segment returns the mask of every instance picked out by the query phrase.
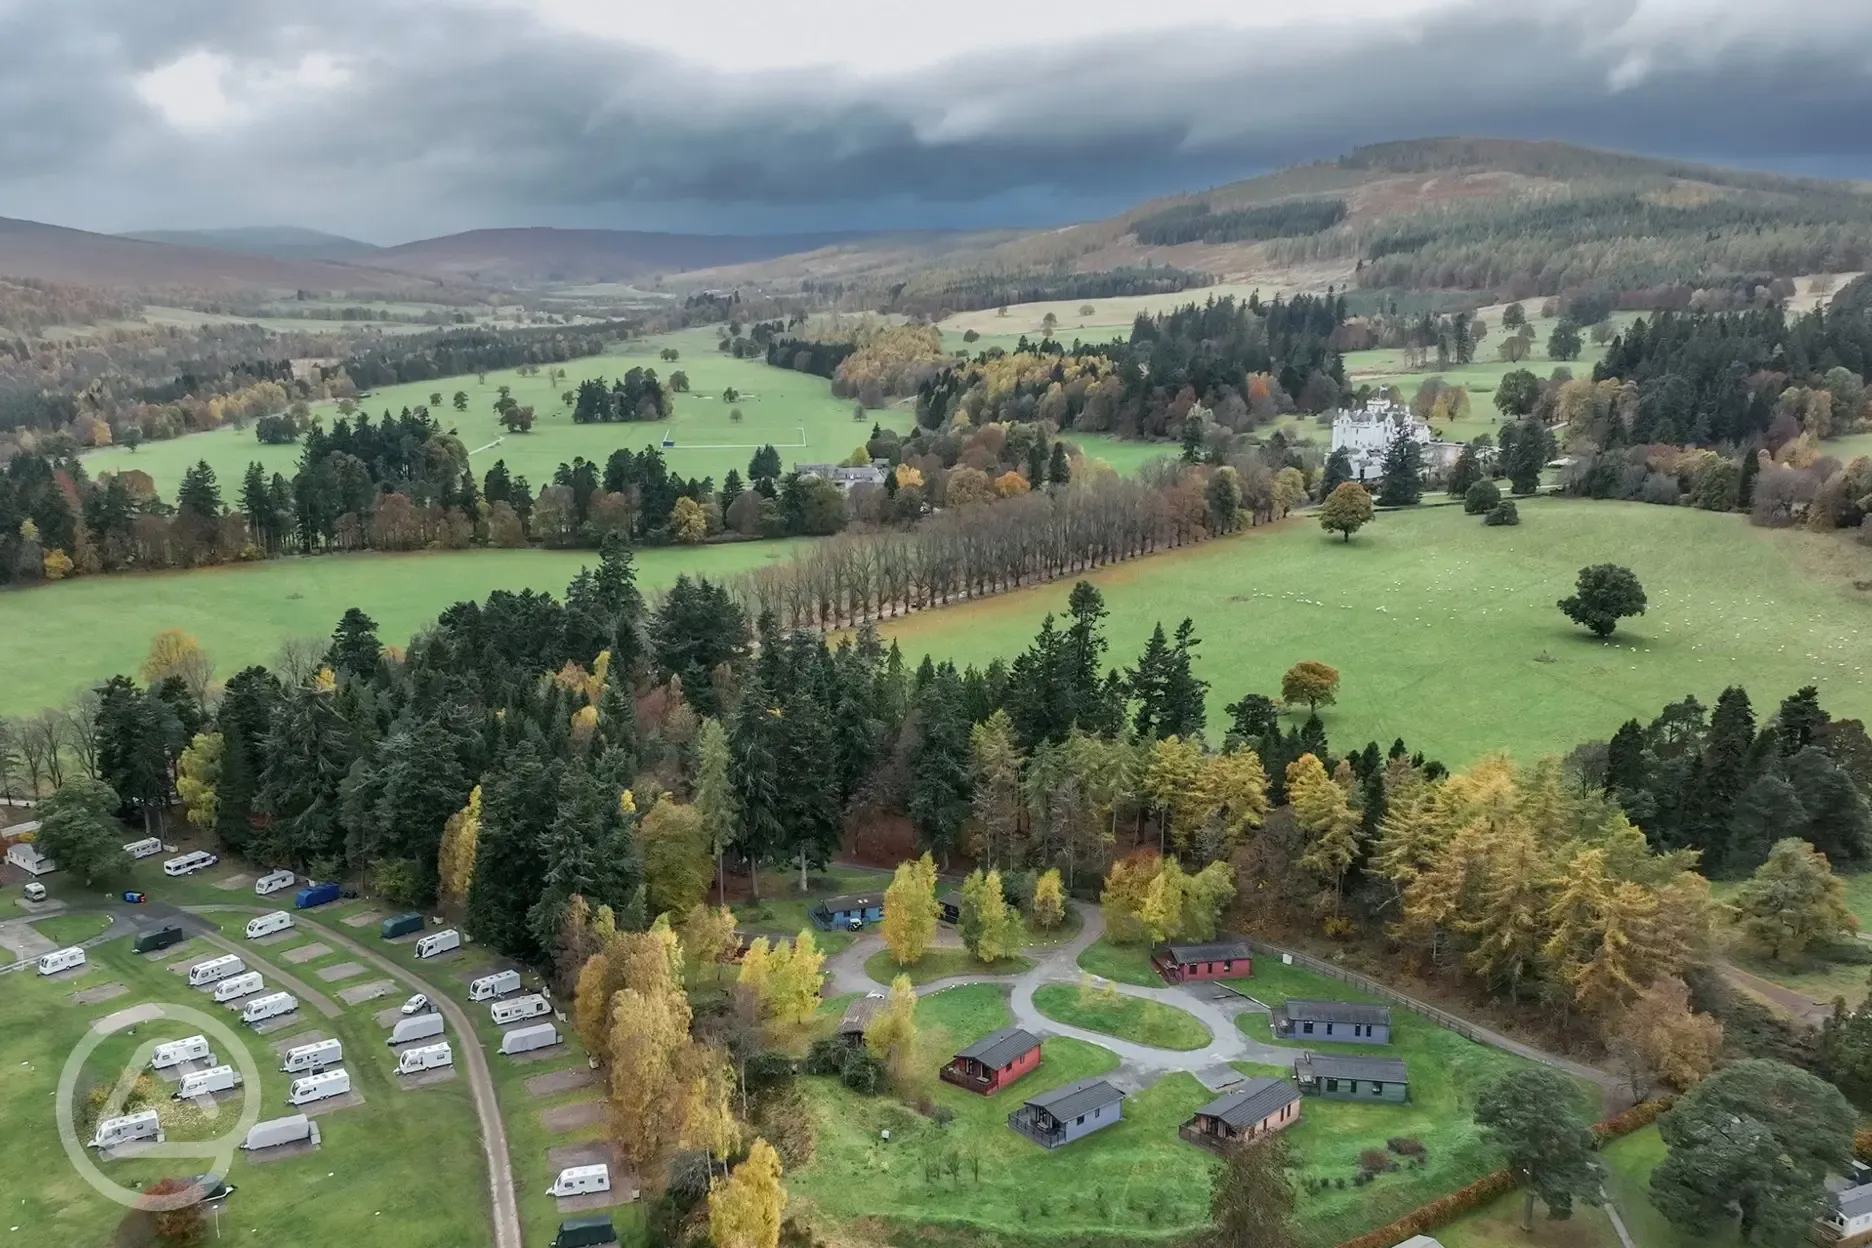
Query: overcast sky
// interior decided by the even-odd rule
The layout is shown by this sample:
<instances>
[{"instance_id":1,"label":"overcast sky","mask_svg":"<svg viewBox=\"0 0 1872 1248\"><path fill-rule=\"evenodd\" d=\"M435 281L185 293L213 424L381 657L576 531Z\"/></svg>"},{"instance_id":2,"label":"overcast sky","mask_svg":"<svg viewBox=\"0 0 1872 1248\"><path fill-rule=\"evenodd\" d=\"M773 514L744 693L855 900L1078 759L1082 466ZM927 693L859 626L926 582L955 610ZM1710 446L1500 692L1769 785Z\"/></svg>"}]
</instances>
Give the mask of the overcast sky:
<instances>
[{"instance_id":1,"label":"overcast sky","mask_svg":"<svg viewBox=\"0 0 1872 1248\"><path fill-rule=\"evenodd\" d=\"M385 243L482 226L538 224L722 232L1045 224L1106 215L1157 192L1201 187L1380 140L1453 133L1556 138L1653 153L1844 177L1872 175L1872 0L1512 0L1076 0L1071 6L960 0L914 6L876 0L0 0L0 214L103 230L295 223Z\"/></svg>"}]
</instances>

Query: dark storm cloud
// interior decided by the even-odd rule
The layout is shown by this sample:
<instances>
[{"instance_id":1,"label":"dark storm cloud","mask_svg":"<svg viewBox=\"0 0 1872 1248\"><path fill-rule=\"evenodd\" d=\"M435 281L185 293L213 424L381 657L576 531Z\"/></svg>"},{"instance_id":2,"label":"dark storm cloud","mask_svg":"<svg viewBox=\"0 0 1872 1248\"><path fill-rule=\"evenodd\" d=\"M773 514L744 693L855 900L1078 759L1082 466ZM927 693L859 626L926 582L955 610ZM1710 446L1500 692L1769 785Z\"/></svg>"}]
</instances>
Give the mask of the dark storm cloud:
<instances>
[{"instance_id":1,"label":"dark storm cloud","mask_svg":"<svg viewBox=\"0 0 1872 1248\"><path fill-rule=\"evenodd\" d=\"M1251 32L1169 29L1075 44L1062 34L901 76L858 77L842 71L730 74L657 52L548 29L518 10L336 0L61 0L56 4L0 0L0 48L34 49L0 74L0 214L41 215L97 227L286 220L384 235L527 221L751 230L778 216L790 226L859 224L888 202L893 220L943 224L983 201L1065 213L1337 153L1360 142L1448 133L1551 137L1648 152L1856 173L1872 168L1872 70L1863 51L1872 35L1872 4L1818 3L1792 32L1634 21L1634 2L1567 6L1566 13L1475 2L1428 17ZM204 49L236 65L227 95L249 106L222 126L174 129L134 89L137 76ZM350 80L333 90L267 88L264 79L320 52L340 61Z\"/></svg>"}]
</instances>

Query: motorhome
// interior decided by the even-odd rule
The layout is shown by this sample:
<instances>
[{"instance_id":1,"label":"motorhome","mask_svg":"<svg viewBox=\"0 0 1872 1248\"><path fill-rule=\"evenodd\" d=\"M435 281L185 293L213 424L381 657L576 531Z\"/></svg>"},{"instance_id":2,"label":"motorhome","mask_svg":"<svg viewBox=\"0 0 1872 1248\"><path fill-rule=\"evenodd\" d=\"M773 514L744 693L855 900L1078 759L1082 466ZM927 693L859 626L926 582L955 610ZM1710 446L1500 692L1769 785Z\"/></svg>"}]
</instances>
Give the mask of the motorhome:
<instances>
[{"instance_id":1,"label":"motorhome","mask_svg":"<svg viewBox=\"0 0 1872 1248\"><path fill-rule=\"evenodd\" d=\"M37 961L38 975L47 976L85 965L87 961L86 953L81 947L73 946L42 955Z\"/></svg>"},{"instance_id":2,"label":"motorhome","mask_svg":"<svg viewBox=\"0 0 1872 1248\"><path fill-rule=\"evenodd\" d=\"M510 1030L503 1035L500 1048L502 1054L511 1056L547 1047L559 1042L559 1034L553 1024L547 1023Z\"/></svg>"},{"instance_id":3,"label":"motorhome","mask_svg":"<svg viewBox=\"0 0 1872 1248\"><path fill-rule=\"evenodd\" d=\"M262 991L264 987L264 981L260 972L250 971L222 981L216 985L212 995L216 1003L229 1003Z\"/></svg>"},{"instance_id":4,"label":"motorhome","mask_svg":"<svg viewBox=\"0 0 1872 1248\"><path fill-rule=\"evenodd\" d=\"M164 1070L187 1062L205 1059L212 1061L210 1043L204 1035L197 1034L186 1038L157 1045L152 1052L150 1066L156 1070Z\"/></svg>"},{"instance_id":5,"label":"motorhome","mask_svg":"<svg viewBox=\"0 0 1872 1248\"><path fill-rule=\"evenodd\" d=\"M241 973L246 969L243 961L238 955L228 954L191 966L188 971L188 981L191 987L203 987Z\"/></svg>"},{"instance_id":6,"label":"motorhome","mask_svg":"<svg viewBox=\"0 0 1872 1248\"><path fill-rule=\"evenodd\" d=\"M469 986L469 1000L476 1002L498 998L520 990L522 986L521 978L518 970L508 970L472 980Z\"/></svg>"},{"instance_id":7,"label":"motorhome","mask_svg":"<svg viewBox=\"0 0 1872 1248\"><path fill-rule=\"evenodd\" d=\"M100 1120L90 1144L94 1148L115 1148L135 1141L150 1140L160 1143L166 1138L155 1110L147 1109L133 1114Z\"/></svg>"},{"instance_id":8,"label":"motorhome","mask_svg":"<svg viewBox=\"0 0 1872 1248\"><path fill-rule=\"evenodd\" d=\"M150 837L128 843L123 846L124 852L134 859L144 859L163 852L164 846L160 838Z\"/></svg>"},{"instance_id":9,"label":"motorhome","mask_svg":"<svg viewBox=\"0 0 1872 1248\"><path fill-rule=\"evenodd\" d=\"M234 1089L243 1083L242 1075L230 1065L222 1065L184 1075L171 1098L179 1100Z\"/></svg>"},{"instance_id":10,"label":"motorhome","mask_svg":"<svg viewBox=\"0 0 1872 1248\"><path fill-rule=\"evenodd\" d=\"M446 1041L433 1045L421 1046L403 1051L399 1056L396 1073L400 1075L453 1066L452 1049Z\"/></svg>"},{"instance_id":11,"label":"motorhome","mask_svg":"<svg viewBox=\"0 0 1872 1248\"><path fill-rule=\"evenodd\" d=\"M240 1148L250 1151L309 1141L316 1143L318 1139L318 1131L315 1123L302 1114L296 1114L256 1123L249 1131Z\"/></svg>"},{"instance_id":12,"label":"motorhome","mask_svg":"<svg viewBox=\"0 0 1872 1248\"><path fill-rule=\"evenodd\" d=\"M444 1020L438 1012L399 1018L386 1043L393 1046L431 1038L441 1035L444 1030Z\"/></svg>"},{"instance_id":13,"label":"motorhome","mask_svg":"<svg viewBox=\"0 0 1872 1248\"><path fill-rule=\"evenodd\" d=\"M241 1012L241 1022L251 1025L293 1012L297 1009L297 1001L290 993L277 992L248 1001Z\"/></svg>"},{"instance_id":14,"label":"motorhome","mask_svg":"<svg viewBox=\"0 0 1872 1248\"><path fill-rule=\"evenodd\" d=\"M291 888L296 884L297 878L294 872L282 869L269 872L256 880L254 887L255 895L266 896Z\"/></svg>"},{"instance_id":15,"label":"motorhome","mask_svg":"<svg viewBox=\"0 0 1872 1248\"><path fill-rule=\"evenodd\" d=\"M333 1038L291 1048L285 1055L281 1071L291 1073L314 1072L340 1063L343 1059L343 1048L340 1039Z\"/></svg>"},{"instance_id":16,"label":"motorhome","mask_svg":"<svg viewBox=\"0 0 1872 1248\"><path fill-rule=\"evenodd\" d=\"M536 993L508 1001L495 1002L491 1007L492 1020L498 1025L504 1025L550 1014L553 1008L544 996Z\"/></svg>"},{"instance_id":17,"label":"motorhome","mask_svg":"<svg viewBox=\"0 0 1872 1248\"><path fill-rule=\"evenodd\" d=\"M214 865L219 861L217 855L204 851L195 851L164 861L163 870L167 876L178 877L193 874Z\"/></svg>"},{"instance_id":18,"label":"motorhome","mask_svg":"<svg viewBox=\"0 0 1872 1248\"><path fill-rule=\"evenodd\" d=\"M570 1167L561 1171L546 1193L551 1196L562 1197L609 1191L611 1185L608 1165L600 1164Z\"/></svg>"},{"instance_id":19,"label":"motorhome","mask_svg":"<svg viewBox=\"0 0 1872 1248\"><path fill-rule=\"evenodd\" d=\"M290 929L294 926L294 920L291 914L285 911L274 911L251 920L244 926L247 939L256 939Z\"/></svg>"},{"instance_id":20,"label":"motorhome","mask_svg":"<svg viewBox=\"0 0 1872 1248\"><path fill-rule=\"evenodd\" d=\"M415 946L415 957L420 958L427 958L446 952L459 949L461 942L459 932L453 928L430 934L419 939Z\"/></svg>"},{"instance_id":21,"label":"motorhome","mask_svg":"<svg viewBox=\"0 0 1872 1248\"><path fill-rule=\"evenodd\" d=\"M298 1106L346 1094L351 1090L351 1081L348 1072L341 1068L310 1075L293 1081L289 1090L288 1103Z\"/></svg>"}]
</instances>

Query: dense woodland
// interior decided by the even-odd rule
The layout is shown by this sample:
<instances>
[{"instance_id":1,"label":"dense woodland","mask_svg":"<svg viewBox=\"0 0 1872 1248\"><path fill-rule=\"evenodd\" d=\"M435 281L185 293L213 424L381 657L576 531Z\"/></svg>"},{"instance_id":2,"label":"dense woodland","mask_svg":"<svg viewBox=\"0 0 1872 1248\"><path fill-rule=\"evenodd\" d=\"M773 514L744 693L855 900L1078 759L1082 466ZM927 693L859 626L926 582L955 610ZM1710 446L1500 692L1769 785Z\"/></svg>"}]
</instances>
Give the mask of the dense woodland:
<instances>
[{"instance_id":1,"label":"dense woodland","mask_svg":"<svg viewBox=\"0 0 1872 1248\"><path fill-rule=\"evenodd\" d=\"M1302 236L1325 231L1345 220L1348 207L1343 199L1285 200L1267 205L1217 211L1206 201L1178 205L1135 218L1130 224L1139 243L1151 246L1169 246L1192 242L1217 243Z\"/></svg>"}]
</instances>

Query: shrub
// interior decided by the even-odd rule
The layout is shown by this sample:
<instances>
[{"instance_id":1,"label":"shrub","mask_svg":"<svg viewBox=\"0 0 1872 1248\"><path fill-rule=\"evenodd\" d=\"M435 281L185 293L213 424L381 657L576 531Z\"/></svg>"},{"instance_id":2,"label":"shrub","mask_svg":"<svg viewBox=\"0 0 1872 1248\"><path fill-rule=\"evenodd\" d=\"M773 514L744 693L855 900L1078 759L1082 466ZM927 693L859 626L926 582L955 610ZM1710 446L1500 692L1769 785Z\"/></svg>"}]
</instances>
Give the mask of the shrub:
<instances>
[{"instance_id":1,"label":"shrub","mask_svg":"<svg viewBox=\"0 0 1872 1248\"><path fill-rule=\"evenodd\" d=\"M874 1095L883 1089L888 1077L885 1065L862 1045L849 1050L840 1071L840 1078L846 1087L863 1095Z\"/></svg>"},{"instance_id":2,"label":"shrub","mask_svg":"<svg viewBox=\"0 0 1872 1248\"><path fill-rule=\"evenodd\" d=\"M955 1119L955 1112L946 1106L931 1104L923 1111L928 1118L940 1126L947 1126Z\"/></svg>"},{"instance_id":3,"label":"shrub","mask_svg":"<svg viewBox=\"0 0 1872 1248\"><path fill-rule=\"evenodd\" d=\"M803 1068L806 1073L812 1075L841 1075L849 1048L841 1038L828 1036L815 1040L810 1047Z\"/></svg>"},{"instance_id":4,"label":"shrub","mask_svg":"<svg viewBox=\"0 0 1872 1248\"><path fill-rule=\"evenodd\" d=\"M1466 514L1475 515L1487 513L1501 501L1500 489L1491 481L1483 479L1471 486L1464 496L1464 510Z\"/></svg>"},{"instance_id":5,"label":"shrub","mask_svg":"<svg viewBox=\"0 0 1872 1248\"><path fill-rule=\"evenodd\" d=\"M1502 500L1486 513L1483 523L1487 526L1514 526L1519 524L1518 509L1513 500Z\"/></svg>"},{"instance_id":6,"label":"shrub","mask_svg":"<svg viewBox=\"0 0 1872 1248\"><path fill-rule=\"evenodd\" d=\"M795 1073L794 1061L785 1051L767 1050L749 1056L745 1066L745 1079L750 1090L758 1090L790 1079Z\"/></svg>"},{"instance_id":7,"label":"shrub","mask_svg":"<svg viewBox=\"0 0 1872 1248\"><path fill-rule=\"evenodd\" d=\"M1387 1147L1390 1151L1406 1157L1419 1157L1425 1155L1427 1150L1420 1140L1415 1137L1393 1137L1387 1140Z\"/></svg>"},{"instance_id":8,"label":"shrub","mask_svg":"<svg viewBox=\"0 0 1872 1248\"><path fill-rule=\"evenodd\" d=\"M1365 1174L1374 1174L1388 1170L1392 1164L1389 1154L1386 1150L1377 1148L1368 1148L1361 1151L1358 1159L1361 1172Z\"/></svg>"}]
</instances>

